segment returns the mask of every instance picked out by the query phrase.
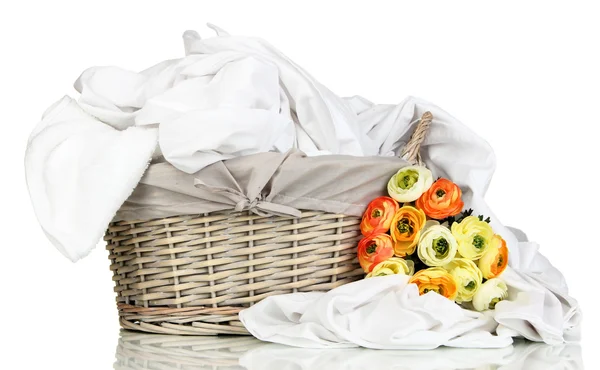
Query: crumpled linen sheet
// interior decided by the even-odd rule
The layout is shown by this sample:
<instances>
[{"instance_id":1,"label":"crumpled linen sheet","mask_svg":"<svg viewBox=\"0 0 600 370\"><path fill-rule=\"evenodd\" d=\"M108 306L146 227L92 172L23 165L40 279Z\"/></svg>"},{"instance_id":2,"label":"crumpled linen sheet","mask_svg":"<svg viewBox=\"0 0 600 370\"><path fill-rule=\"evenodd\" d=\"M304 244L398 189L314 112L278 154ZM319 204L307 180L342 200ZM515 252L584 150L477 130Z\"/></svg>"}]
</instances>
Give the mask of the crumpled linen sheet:
<instances>
[{"instance_id":1,"label":"crumpled linen sheet","mask_svg":"<svg viewBox=\"0 0 600 370\"><path fill-rule=\"evenodd\" d=\"M225 183L218 193L233 195L224 201L214 198L220 207L278 214L294 214L293 200L286 202L269 197L269 187L276 182L278 170L261 178L262 189L237 186L255 175L251 166L230 179L203 176L203 171L217 171L236 163L251 162L266 152L286 153L292 159L296 150L311 157L321 155L397 157L423 112L430 111L434 118L421 150L422 157L435 176L448 177L462 187L465 203L478 213L491 216L493 229L505 238L510 251L510 271L504 275L512 281L511 301L503 305L521 316L503 316L497 310L498 336L477 334L478 340L463 342L483 347L496 346L507 337L519 334L530 339L555 343L575 338L579 314L577 303L569 297L561 273L553 268L529 274L526 270L545 261L537 250L519 242L516 236L495 217L483 199L495 168L495 157L489 145L450 115L430 103L410 97L396 105L376 105L360 97L340 98L270 45L259 39L231 36L218 29L219 37L202 39L194 31L183 34L187 57L163 62L140 73L136 73L113 67L95 67L84 72L74 85L81 94L78 103L66 96L49 109L30 137L25 156L27 183L36 215L49 240L67 257L76 262L93 249L111 219L129 219L137 214L136 204L156 204L156 191L167 189L177 199L161 211L199 214L212 211L216 205L204 200L190 209L190 198L202 198L199 194ZM134 190L151 160L146 181L170 166L181 171L188 183L176 189L161 185L169 177L164 177L143 190ZM296 191L306 197L321 189L311 189L308 175L320 169L301 164L294 172L298 180ZM254 309L243 321L259 335L260 330L268 332L269 317ZM411 296L411 286L395 293L415 303L436 298ZM362 343L396 348L397 344L375 336ZM347 208L348 215L360 216L365 199L347 200L360 206ZM298 330L299 342L321 335ZM516 320L524 320L536 329L527 331L522 325L511 325ZM340 337L347 346L348 338L335 333L326 340L334 343ZM448 340L431 339L430 345L449 344ZM449 308L448 315L468 315ZM440 311L437 320L452 319ZM375 178L380 178L390 168L384 168ZM334 212L340 207L331 210L323 203L323 211ZM491 322L485 329L491 333L495 327ZM532 290L526 296L513 293ZM269 340L278 341L281 337L271 336ZM372 188L362 194L372 194ZM370 281L356 284L375 284Z\"/></svg>"},{"instance_id":2,"label":"crumpled linen sheet","mask_svg":"<svg viewBox=\"0 0 600 370\"><path fill-rule=\"evenodd\" d=\"M367 279L344 285L328 292L298 293L269 297L240 313L240 319L253 336L260 340L307 348L345 348L358 346L375 349L427 350L441 346L465 348L501 348L511 344L514 337L522 337L532 341L555 345L579 340L581 315L577 302L569 296L562 275L539 253L537 244L522 240L516 246L522 264L509 266L501 277L509 287L509 298L497 304L496 309L481 313L464 309L434 292L420 296L416 285L408 284L409 276L397 275Z\"/></svg>"},{"instance_id":3,"label":"crumpled linen sheet","mask_svg":"<svg viewBox=\"0 0 600 370\"><path fill-rule=\"evenodd\" d=\"M117 210L132 192L148 165L156 146L157 130L135 127L120 131L104 124L81 109L75 100L65 97L48 109L28 140L25 162L25 168L28 190L38 220L47 237L61 253L71 260L76 261L88 255L102 237L108 224Z\"/></svg>"}]
</instances>

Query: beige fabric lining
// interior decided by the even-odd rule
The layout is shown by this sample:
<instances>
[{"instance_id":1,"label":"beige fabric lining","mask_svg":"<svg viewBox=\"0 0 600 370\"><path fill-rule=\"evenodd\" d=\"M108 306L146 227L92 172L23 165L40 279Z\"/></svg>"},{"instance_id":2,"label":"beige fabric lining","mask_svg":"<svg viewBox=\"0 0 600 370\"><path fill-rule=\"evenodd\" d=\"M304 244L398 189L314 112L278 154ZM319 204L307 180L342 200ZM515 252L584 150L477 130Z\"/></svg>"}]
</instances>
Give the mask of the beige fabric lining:
<instances>
[{"instance_id":1,"label":"beige fabric lining","mask_svg":"<svg viewBox=\"0 0 600 370\"><path fill-rule=\"evenodd\" d=\"M294 216L296 210L312 210L356 216L361 216L369 202L376 197L386 194L386 185L390 177L407 164L403 159L392 157L359 157L334 155L309 157L297 150L286 153L263 153L231 159L213 164L194 174L188 174L178 170L168 163L158 163L150 166L134 191L115 216L114 221L147 219L196 214L227 210L249 210L259 214L284 214Z\"/></svg>"}]
</instances>

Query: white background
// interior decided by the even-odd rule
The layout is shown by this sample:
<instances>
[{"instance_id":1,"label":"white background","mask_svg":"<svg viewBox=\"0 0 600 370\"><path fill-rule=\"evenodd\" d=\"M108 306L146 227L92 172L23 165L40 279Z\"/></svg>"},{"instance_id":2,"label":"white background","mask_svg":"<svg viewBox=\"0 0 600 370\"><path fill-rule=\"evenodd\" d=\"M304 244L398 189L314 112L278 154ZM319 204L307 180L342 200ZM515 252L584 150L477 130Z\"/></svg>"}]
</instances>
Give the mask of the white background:
<instances>
[{"instance_id":1,"label":"white background","mask_svg":"<svg viewBox=\"0 0 600 370\"><path fill-rule=\"evenodd\" d=\"M205 37L213 33L203 25L210 21L234 34L253 35L267 39L340 96L359 94L377 103L398 103L407 95L419 96L441 106L489 141L497 153L498 167L486 200L503 223L524 229L532 240L540 242L542 250L563 273L584 309L584 358L593 365L600 328L597 312L598 297L600 193L599 174L600 119L596 111L600 104L600 11L592 2L514 1L492 2L466 1L403 2L399 1L163 1L100 1L3 2L0 11L0 102L2 175L0 212L2 232L0 304L3 368L110 369L112 365L119 331L107 251L101 243L89 257L73 265L47 242L34 216L25 185L23 158L27 137L46 107L66 94L75 94L71 84L87 66L113 64L138 71L165 59L184 55L180 36L185 29L196 29Z\"/></svg>"}]
</instances>

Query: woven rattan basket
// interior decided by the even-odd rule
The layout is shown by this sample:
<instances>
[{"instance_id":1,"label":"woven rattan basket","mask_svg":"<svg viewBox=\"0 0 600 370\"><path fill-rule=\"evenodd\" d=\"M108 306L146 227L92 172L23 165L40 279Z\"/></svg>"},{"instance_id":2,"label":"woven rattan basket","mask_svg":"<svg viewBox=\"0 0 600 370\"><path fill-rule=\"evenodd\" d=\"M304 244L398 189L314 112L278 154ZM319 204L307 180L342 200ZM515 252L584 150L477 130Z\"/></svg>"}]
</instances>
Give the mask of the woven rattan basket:
<instances>
[{"instance_id":1,"label":"woven rattan basket","mask_svg":"<svg viewBox=\"0 0 600 370\"><path fill-rule=\"evenodd\" d=\"M220 212L172 217L159 219L115 222L109 225L105 238L115 282L120 323L123 328L154 333L191 335L248 334L238 318L239 311L271 295L301 292L326 291L362 278L364 274L356 258L356 248L360 235L360 218L307 210L299 218L276 216L263 217L249 212ZM403 151L403 157L411 162L420 161L419 148L432 119L431 113L425 113Z\"/></svg>"}]
</instances>

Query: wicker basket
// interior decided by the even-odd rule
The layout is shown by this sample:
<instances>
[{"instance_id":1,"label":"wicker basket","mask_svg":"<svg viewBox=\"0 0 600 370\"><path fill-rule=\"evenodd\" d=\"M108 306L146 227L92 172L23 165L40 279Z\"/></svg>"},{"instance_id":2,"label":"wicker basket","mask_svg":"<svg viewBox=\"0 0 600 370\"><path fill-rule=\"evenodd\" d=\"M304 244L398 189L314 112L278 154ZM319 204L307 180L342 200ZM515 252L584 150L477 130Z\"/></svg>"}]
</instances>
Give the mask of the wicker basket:
<instances>
[{"instance_id":1,"label":"wicker basket","mask_svg":"<svg viewBox=\"0 0 600 370\"><path fill-rule=\"evenodd\" d=\"M362 278L364 274L356 258L356 246L360 236L360 218L314 211L303 211L300 218L276 216L264 217L248 212L227 212L187 215L152 220L122 221L110 224L105 237L115 281L120 322L123 328L147 332L188 335L248 334L238 318L239 311L271 295L301 292L326 291ZM431 113L425 113L403 152L403 157L411 162L420 161L419 148L432 118Z\"/></svg>"}]
</instances>

